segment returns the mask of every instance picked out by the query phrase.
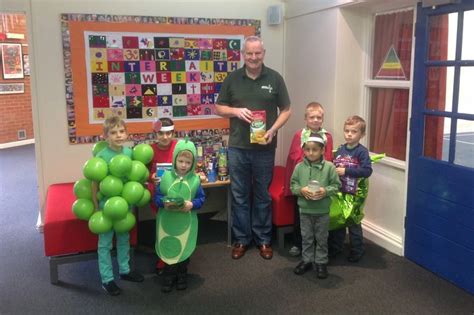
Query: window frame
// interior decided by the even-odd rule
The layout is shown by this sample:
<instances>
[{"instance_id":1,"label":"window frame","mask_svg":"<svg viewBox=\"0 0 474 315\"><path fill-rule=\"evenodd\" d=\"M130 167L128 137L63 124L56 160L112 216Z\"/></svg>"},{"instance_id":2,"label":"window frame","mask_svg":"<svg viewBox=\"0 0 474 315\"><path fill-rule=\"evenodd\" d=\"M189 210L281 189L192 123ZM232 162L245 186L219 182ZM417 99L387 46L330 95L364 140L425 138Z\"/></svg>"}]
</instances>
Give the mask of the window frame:
<instances>
[{"instance_id":1,"label":"window frame","mask_svg":"<svg viewBox=\"0 0 474 315\"><path fill-rule=\"evenodd\" d=\"M381 9L373 12L370 21L367 26L368 27L367 38L367 45L366 49L369 53L365 55L364 68L364 78L362 86L362 100L364 116L368 118L368 124L371 124L371 118L370 114L371 106L371 88L409 89L409 94L407 120L407 141L406 146L405 161L390 157L384 157L379 163L403 170L407 170L407 165L409 156L410 134L410 124L412 105L413 82L415 47L415 40L412 39L410 73L410 80L382 80L372 79L373 67L372 61L373 61L374 48L375 20L377 15L413 10L413 23L412 38L415 39L416 6L406 6L401 8L385 10ZM367 128L367 134L364 140L366 146L369 150L371 155L377 153L370 151L369 138L370 140L370 128Z\"/></svg>"}]
</instances>

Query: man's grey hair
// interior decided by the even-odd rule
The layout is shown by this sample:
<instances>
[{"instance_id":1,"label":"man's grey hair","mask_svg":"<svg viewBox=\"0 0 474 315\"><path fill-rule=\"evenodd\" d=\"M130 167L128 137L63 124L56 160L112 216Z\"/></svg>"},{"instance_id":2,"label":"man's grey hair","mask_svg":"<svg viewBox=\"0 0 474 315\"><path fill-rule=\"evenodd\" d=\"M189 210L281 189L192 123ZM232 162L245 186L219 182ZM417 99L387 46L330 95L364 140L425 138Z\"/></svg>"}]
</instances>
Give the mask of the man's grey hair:
<instances>
[{"instance_id":1,"label":"man's grey hair","mask_svg":"<svg viewBox=\"0 0 474 315\"><path fill-rule=\"evenodd\" d=\"M260 42L261 45L264 51L264 45L263 41L260 37L253 35L245 38L244 41L242 51L245 52L246 46L247 43L252 42Z\"/></svg>"}]
</instances>

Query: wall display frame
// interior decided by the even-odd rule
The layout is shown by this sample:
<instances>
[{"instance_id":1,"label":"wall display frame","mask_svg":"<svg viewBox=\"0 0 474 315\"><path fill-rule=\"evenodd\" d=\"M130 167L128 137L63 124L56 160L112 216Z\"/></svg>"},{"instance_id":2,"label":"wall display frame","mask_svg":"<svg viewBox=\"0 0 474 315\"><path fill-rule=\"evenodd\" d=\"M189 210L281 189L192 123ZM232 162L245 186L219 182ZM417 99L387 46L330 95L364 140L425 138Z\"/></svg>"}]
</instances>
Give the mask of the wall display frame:
<instances>
[{"instance_id":1,"label":"wall display frame","mask_svg":"<svg viewBox=\"0 0 474 315\"><path fill-rule=\"evenodd\" d=\"M30 76L31 73L30 68L29 60L29 56L28 54L24 54L23 57L23 71L25 76Z\"/></svg>"},{"instance_id":2,"label":"wall display frame","mask_svg":"<svg viewBox=\"0 0 474 315\"><path fill-rule=\"evenodd\" d=\"M19 94L24 93L24 83L0 83L0 94Z\"/></svg>"},{"instance_id":3,"label":"wall display frame","mask_svg":"<svg viewBox=\"0 0 474 315\"><path fill-rule=\"evenodd\" d=\"M21 44L11 43L0 43L1 49L2 61L3 75L3 79L20 79L24 78L23 68L22 49Z\"/></svg>"},{"instance_id":4,"label":"wall display frame","mask_svg":"<svg viewBox=\"0 0 474 315\"><path fill-rule=\"evenodd\" d=\"M61 14L63 44L69 143L73 144L95 142L101 139L103 119L112 114L119 115L125 119L132 141L153 140L151 122L160 117L169 117L175 120L176 131L207 129L211 126L220 129L229 128L228 120L215 115L215 104L222 81L232 71L240 67L243 62L240 51L245 36L260 35L260 20L137 16L83 14Z\"/></svg>"}]
</instances>

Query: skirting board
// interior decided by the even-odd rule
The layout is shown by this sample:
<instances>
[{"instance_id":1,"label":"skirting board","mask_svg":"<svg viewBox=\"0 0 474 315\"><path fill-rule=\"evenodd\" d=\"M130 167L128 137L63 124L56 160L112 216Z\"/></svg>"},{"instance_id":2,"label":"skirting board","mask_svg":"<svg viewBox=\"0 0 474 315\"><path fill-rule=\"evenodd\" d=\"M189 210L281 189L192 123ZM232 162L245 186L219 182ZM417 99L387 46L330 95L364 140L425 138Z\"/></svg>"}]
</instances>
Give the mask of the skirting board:
<instances>
[{"instance_id":1,"label":"skirting board","mask_svg":"<svg viewBox=\"0 0 474 315\"><path fill-rule=\"evenodd\" d=\"M0 149L4 149L14 147L30 144L34 144L35 143L35 139L33 138L34 139L30 139L19 141L11 142L0 144Z\"/></svg>"},{"instance_id":2,"label":"skirting board","mask_svg":"<svg viewBox=\"0 0 474 315\"><path fill-rule=\"evenodd\" d=\"M394 234L384 229L379 226L365 220L362 223L364 233L364 237L375 243L380 246L393 253L400 256L404 256L404 252L403 241L402 237Z\"/></svg>"}]
</instances>

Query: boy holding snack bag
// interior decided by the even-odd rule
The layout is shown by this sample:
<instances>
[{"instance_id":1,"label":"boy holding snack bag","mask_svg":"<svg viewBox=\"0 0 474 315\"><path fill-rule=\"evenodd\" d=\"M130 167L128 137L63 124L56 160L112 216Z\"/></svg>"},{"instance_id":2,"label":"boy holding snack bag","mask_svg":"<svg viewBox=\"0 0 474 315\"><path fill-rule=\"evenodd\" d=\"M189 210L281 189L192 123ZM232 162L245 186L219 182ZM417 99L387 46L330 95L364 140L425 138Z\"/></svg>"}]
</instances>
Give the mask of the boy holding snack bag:
<instances>
[{"instance_id":1,"label":"boy holding snack bag","mask_svg":"<svg viewBox=\"0 0 474 315\"><path fill-rule=\"evenodd\" d=\"M325 143L324 150L324 159L327 161L332 161L333 155L333 140L331 134L326 130L322 126L324 119L324 108L319 102L311 102L306 105L305 116L305 127L297 131L293 137L289 150L286 163L284 194L287 198L293 195L290 189L290 179L296 165L304 159L304 153L302 146L311 133L319 134L323 139ZM302 241L301 236L299 212L298 204L295 197L293 241L293 245L290 249L289 254L296 257L301 254Z\"/></svg>"},{"instance_id":2,"label":"boy holding snack bag","mask_svg":"<svg viewBox=\"0 0 474 315\"><path fill-rule=\"evenodd\" d=\"M189 263L189 259L196 246L198 227L198 222L196 210L202 207L205 199L199 176L195 174L196 158L196 149L194 144L186 139L178 142L173 153L173 169L165 171L156 189L154 200L156 206L160 208L157 215L156 224L156 240L155 249L157 254L165 264L162 292L169 293L175 285L178 290L187 289L187 267Z\"/></svg>"}]
</instances>

